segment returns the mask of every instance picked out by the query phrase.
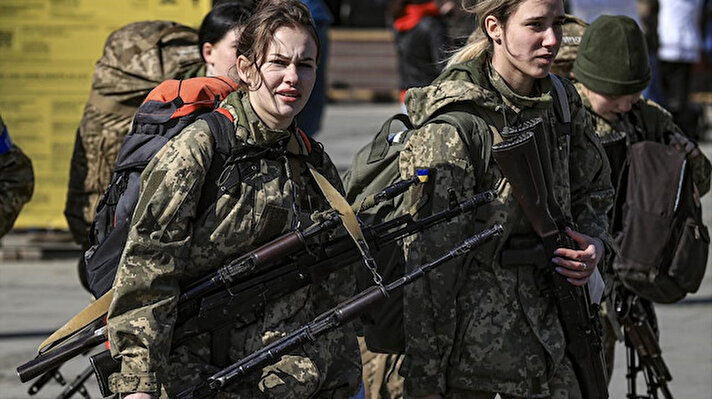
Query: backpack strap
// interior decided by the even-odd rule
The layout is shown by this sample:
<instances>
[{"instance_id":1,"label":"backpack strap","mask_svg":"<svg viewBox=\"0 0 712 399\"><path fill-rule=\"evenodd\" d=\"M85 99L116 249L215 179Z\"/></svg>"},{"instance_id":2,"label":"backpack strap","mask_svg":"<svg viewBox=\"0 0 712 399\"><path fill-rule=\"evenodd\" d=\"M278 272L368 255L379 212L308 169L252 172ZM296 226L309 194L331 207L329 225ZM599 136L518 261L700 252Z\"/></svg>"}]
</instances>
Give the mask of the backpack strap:
<instances>
[{"instance_id":1,"label":"backpack strap","mask_svg":"<svg viewBox=\"0 0 712 399\"><path fill-rule=\"evenodd\" d=\"M214 148L215 150L211 164L206 174L205 181L198 204L198 214L202 214L213 203L229 189L241 181L241 173L226 173L226 165L232 163L234 157L239 151L242 146L235 135L234 123L231 114L226 109L218 108L216 110L201 115L199 118L205 120L213 137L215 144ZM235 165L227 165L231 172ZM216 182L212 185L210 182Z\"/></svg>"},{"instance_id":2,"label":"backpack strap","mask_svg":"<svg viewBox=\"0 0 712 399\"><path fill-rule=\"evenodd\" d=\"M570 109L568 101L568 97L565 89L562 82L558 76L554 74L550 74L551 81L554 88L557 94L557 98L559 103L560 108L559 109L561 114L560 116L561 122L566 123L570 123L571 121Z\"/></svg>"},{"instance_id":3,"label":"backpack strap","mask_svg":"<svg viewBox=\"0 0 712 399\"><path fill-rule=\"evenodd\" d=\"M401 121L407 130L412 130L414 127L410 120L409 116L405 114L400 113L394 115L385 122L383 124L380 130L372 141L371 148L367 161L368 164L382 160L387 154L393 140L390 139L391 124L395 121Z\"/></svg>"},{"instance_id":4,"label":"backpack strap","mask_svg":"<svg viewBox=\"0 0 712 399\"><path fill-rule=\"evenodd\" d=\"M553 88L556 93L556 97L558 101L558 107L554 105L554 110L556 115L557 127L556 125L557 134L561 136L570 136L571 132L571 116L567 93L561 80L561 78L554 74L550 74L550 76Z\"/></svg>"}]
</instances>

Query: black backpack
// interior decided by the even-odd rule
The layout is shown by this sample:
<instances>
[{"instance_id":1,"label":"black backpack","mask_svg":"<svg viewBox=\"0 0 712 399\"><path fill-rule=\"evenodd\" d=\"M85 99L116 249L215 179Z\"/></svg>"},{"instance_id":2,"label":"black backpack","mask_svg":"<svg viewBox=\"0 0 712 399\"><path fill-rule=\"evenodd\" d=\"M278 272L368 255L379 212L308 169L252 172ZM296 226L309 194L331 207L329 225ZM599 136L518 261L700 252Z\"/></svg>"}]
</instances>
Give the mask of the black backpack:
<instances>
[{"instance_id":1,"label":"black backpack","mask_svg":"<svg viewBox=\"0 0 712 399\"><path fill-rule=\"evenodd\" d=\"M613 262L613 269L619 279L626 287L642 297L655 302L668 303L679 301L688 294L697 292L705 273L710 241L708 229L703 223L699 196L692 180L692 169L685 155L671 146L651 141L642 141L632 145L619 182L619 191L625 195L621 216L614 215L614 222L618 217L623 230L615 236L621 250Z\"/></svg>"},{"instance_id":2,"label":"black backpack","mask_svg":"<svg viewBox=\"0 0 712 399\"><path fill-rule=\"evenodd\" d=\"M237 89L236 83L224 77L210 77L165 81L150 92L135 114L131 130L123 140L109 184L97 205L95 217L90 230L90 247L84 254L89 290L98 299L111 288L126 241L133 212L138 200L140 185L140 175L153 157L169 140L199 118L205 119L215 140L215 156L206 178L215 181L238 146L229 112L217 108L221 101L230 93ZM205 210L228 187L219 187L215 184L205 184L198 207Z\"/></svg>"}]
</instances>

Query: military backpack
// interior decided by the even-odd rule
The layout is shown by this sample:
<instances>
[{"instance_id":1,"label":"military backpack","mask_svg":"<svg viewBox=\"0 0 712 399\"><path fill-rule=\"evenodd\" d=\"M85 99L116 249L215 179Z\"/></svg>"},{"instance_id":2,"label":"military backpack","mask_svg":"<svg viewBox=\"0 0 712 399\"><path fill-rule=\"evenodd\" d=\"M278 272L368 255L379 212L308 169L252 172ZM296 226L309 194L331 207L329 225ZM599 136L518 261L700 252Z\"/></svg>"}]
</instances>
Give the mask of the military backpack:
<instances>
[{"instance_id":1,"label":"military backpack","mask_svg":"<svg viewBox=\"0 0 712 399\"><path fill-rule=\"evenodd\" d=\"M195 29L170 21L157 20L136 22L124 26L111 33L105 43L102 56L96 63L93 75L91 91L76 133L75 146L72 156L68 191L65 214L75 241L84 245L99 197L109 182L112 168L116 160L123 139L130 130L133 115L151 90L164 80L181 78L191 70L196 70L203 64L198 48L198 34Z\"/></svg>"},{"instance_id":2,"label":"military backpack","mask_svg":"<svg viewBox=\"0 0 712 399\"><path fill-rule=\"evenodd\" d=\"M702 219L700 199L693 182L691 165L685 155L671 146L651 141L642 141L631 145L619 182L617 202L624 202L615 209L622 209L621 215L614 215L614 223L623 227L615 237L620 247L620 253L614 258L613 269L617 276L626 287L642 297L655 302L668 303L679 301L688 294L697 291L705 274L710 242L709 232Z\"/></svg>"}]
</instances>

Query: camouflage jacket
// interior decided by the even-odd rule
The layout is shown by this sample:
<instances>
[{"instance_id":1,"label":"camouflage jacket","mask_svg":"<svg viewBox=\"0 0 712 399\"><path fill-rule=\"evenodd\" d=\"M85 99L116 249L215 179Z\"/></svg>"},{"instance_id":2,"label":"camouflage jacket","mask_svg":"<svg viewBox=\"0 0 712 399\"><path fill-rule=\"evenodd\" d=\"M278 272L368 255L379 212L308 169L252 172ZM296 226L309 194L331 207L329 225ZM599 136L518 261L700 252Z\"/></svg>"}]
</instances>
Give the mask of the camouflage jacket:
<instances>
[{"instance_id":1,"label":"camouflage jacket","mask_svg":"<svg viewBox=\"0 0 712 399\"><path fill-rule=\"evenodd\" d=\"M142 174L140 195L114 285L114 298L109 310L108 331L113 356L122 356L122 371L111 376L111 388L116 392L158 392L173 397L176 393L218 371L210 362L210 333L204 333L172 346L171 340L176 318L176 303L180 288L244 253L296 227L298 222L307 227L311 211L329 208L301 162L294 157L274 159L261 158L255 172L242 175L241 183L229 190L201 215L195 215L199 194L214 152L211 135L206 123L201 120L191 125L164 146ZM354 288L347 270L343 270L332 274L322 282L313 284L264 305L263 312L244 316L244 321L231 327L229 352L230 364L294 329L353 294ZM302 380L280 383L289 393L304 388L306 397L318 390L337 387L357 389L361 377L357 343L352 327L346 326L321 338L313 345L305 345L291 363L312 371L313 382L305 370ZM230 94L222 104L235 118L236 136L250 146L287 148L291 153L306 154L306 149L300 147L294 126L286 130L269 130L256 115L243 91ZM339 190L343 191L337 172L328 156L324 154L322 172ZM261 381L250 380L234 389L254 389L277 385L264 379L278 378L263 370ZM254 392L239 397L250 397Z\"/></svg>"},{"instance_id":2,"label":"camouflage jacket","mask_svg":"<svg viewBox=\"0 0 712 399\"><path fill-rule=\"evenodd\" d=\"M13 225L24 204L29 201L32 195L34 186L34 177L31 160L17 147L11 143L6 127L0 117L0 238L9 232Z\"/></svg>"},{"instance_id":3,"label":"camouflage jacket","mask_svg":"<svg viewBox=\"0 0 712 399\"><path fill-rule=\"evenodd\" d=\"M564 357L565 340L553 300L542 293L537 271L530 265L502 267L498 254L512 234L533 234L532 227L523 215L507 181L491 158L486 171L476 174L469 154L454 127L447 124L429 123L410 137L399 159L402 176L410 176L419 168L430 168L430 182L409 191L404 201L405 208L420 217L448 207L447 188L452 187L460 196L468 196L487 188L495 188L499 195L494 202L450 223L438 226L404 241L404 248L408 267L429 261L483 226L502 223L506 231L500 238L474 252L465 259L438 268L421 281L406 288L404 320L406 335L405 361L401 369L407 394L415 396L435 392L445 392L450 388L496 392L525 397L543 397L551 394L548 382ZM408 90L406 104L413 123L419 126L445 105L456 102L466 102L473 105L473 111L484 123L472 133L473 153L481 155L475 162L483 162L492 149L482 147L484 135L493 135L491 128L501 130L504 125L515 125L535 117L543 117L549 143L556 143L549 149L554 173L554 195L563 212L577 224L577 230L612 244L607 228L606 214L613 200L609 164L573 85L563 80L571 112L571 136L559 135L553 129L556 119L553 103L558 101L553 94L550 78L539 79L536 84L539 95L524 98L512 92L497 73L482 59L474 59L446 71L429 87Z\"/></svg>"},{"instance_id":4,"label":"camouflage jacket","mask_svg":"<svg viewBox=\"0 0 712 399\"><path fill-rule=\"evenodd\" d=\"M685 136L681 129L675 124L670 113L656 103L650 100L642 99L634 104L630 112L620 115L620 119L612 124L594 112L581 82L575 85L592 120L593 127L596 133L605 145L618 140L625 142L626 146L642 140L648 140L666 144L670 141L669 136L675 133ZM701 195L707 193L710 189L710 176L712 167L708 158L702 152L699 156L690 160L692 170L693 180ZM619 176L612 176L612 181L617 182Z\"/></svg>"}]
</instances>

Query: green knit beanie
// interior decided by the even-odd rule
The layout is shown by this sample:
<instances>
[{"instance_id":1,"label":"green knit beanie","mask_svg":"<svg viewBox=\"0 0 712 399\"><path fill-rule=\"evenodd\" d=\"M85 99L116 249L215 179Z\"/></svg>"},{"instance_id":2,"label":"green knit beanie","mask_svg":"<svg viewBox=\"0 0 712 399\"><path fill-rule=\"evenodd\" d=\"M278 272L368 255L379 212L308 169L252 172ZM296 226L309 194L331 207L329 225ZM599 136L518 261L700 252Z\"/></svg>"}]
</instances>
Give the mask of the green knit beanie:
<instances>
[{"instance_id":1,"label":"green knit beanie","mask_svg":"<svg viewBox=\"0 0 712 399\"><path fill-rule=\"evenodd\" d=\"M613 96L633 94L646 88L651 78L648 54L644 36L634 19L624 16L602 15L590 24L583 35L573 67L574 78L594 92Z\"/></svg>"}]
</instances>

